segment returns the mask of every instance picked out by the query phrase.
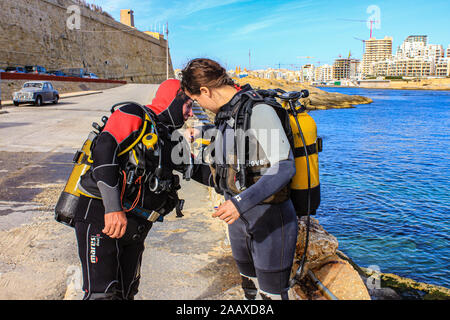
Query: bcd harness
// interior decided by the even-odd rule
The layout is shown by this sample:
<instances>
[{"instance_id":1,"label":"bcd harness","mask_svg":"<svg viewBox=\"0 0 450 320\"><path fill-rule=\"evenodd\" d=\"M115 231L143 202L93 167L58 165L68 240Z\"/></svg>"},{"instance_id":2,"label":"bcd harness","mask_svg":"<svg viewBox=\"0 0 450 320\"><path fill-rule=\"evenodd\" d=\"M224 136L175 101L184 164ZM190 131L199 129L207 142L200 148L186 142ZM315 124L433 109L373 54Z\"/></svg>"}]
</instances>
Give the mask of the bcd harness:
<instances>
[{"instance_id":1,"label":"bcd harness","mask_svg":"<svg viewBox=\"0 0 450 320\"><path fill-rule=\"evenodd\" d=\"M294 154L296 173L290 184L263 202L275 204L284 201L290 198L299 217L307 216L307 225L304 251L298 269L289 284L290 288L301 279L306 261L309 241L310 223L310 215L314 214L320 203L320 191L318 157L318 153L322 151L322 139L317 136L317 128L315 122L306 112L306 108L297 101L301 98L306 98L310 93L304 89L300 92L286 92L280 89L258 90L252 90L250 86L244 86L242 91L237 93L230 102L231 108L218 113L216 117L216 125L222 133L226 124L234 129L235 158L238 160L230 165L210 164L213 175L216 189L218 193L228 192L235 196L256 182L261 176L262 171L267 165L256 167L249 166L248 160L247 137L241 135L250 128L250 119L253 106L263 103L273 107L281 122ZM243 150L245 162L240 161ZM276 99L281 99L281 105Z\"/></svg>"},{"instance_id":2,"label":"bcd harness","mask_svg":"<svg viewBox=\"0 0 450 320\"><path fill-rule=\"evenodd\" d=\"M168 214L175 208L178 217L183 217L182 210L185 201L178 198L177 192L180 188L179 177L173 174L171 169L164 167L162 161L162 152L164 144L164 140L169 134L162 125L158 127L157 117L152 110L134 102L123 102L112 106L111 114L120 106L131 104L139 106L144 111L144 118L139 135L129 146L119 153L117 157L126 157L122 163L120 171L121 181L121 202L124 211L135 214L151 221L163 221L163 217ZM97 131L92 131L81 149L73 156L74 167L66 185L55 208L55 220L73 227L74 223L73 219L80 194L95 199L102 199L95 180L92 175L92 151L96 145L97 139L105 127L108 120L106 116L101 119L105 125L101 126L96 123L92 125ZM149 191L155 194L167 193L167 200L157 208L148 209L139 203L145 186L148 186Z\"/></svg>"},{"instance_id":3,"label":"bcd harness","mask_svg":"<svg viewBox=\"0 0 450 320\"><path fill-rule=\"evenodd\" d=\"M245 134L250 128L250 120L253 108L259 104L267 104L275 110L281 122L294 154L296 165L296 176L292 179L292 183L262 202L265 203L274 204L283 202L291 198L298 216L303 216L314 213L320 203L320 187L318 176L318 154L322 149L322 140L318 138L315 123L302 106L295 106L295 110L291 110L289 103L294 100L296 101L301 97L294 92L279 96L275 90L253 90L248 86L244 86L242 91L238 92L229 103L230 107L218 113L215 122L216 127L223 133L228 126L234 129L234 153L227 156L225 163L214 162L210 164L214 179L216 191L221 194L226 192L235 196L258 181L270 164L263 153L263 161L253 163L249 158L249 139ZM305 142L306 147L299 136L306 128L308 132L304 135L308 137ZM282 105L277 101L275 97L282 98ZM299 131L301 122L305 128ZM305 162L312 162L311 166L307 166ZM308 167L314 167L309 171Z\"/></svg>"}]
</instances>

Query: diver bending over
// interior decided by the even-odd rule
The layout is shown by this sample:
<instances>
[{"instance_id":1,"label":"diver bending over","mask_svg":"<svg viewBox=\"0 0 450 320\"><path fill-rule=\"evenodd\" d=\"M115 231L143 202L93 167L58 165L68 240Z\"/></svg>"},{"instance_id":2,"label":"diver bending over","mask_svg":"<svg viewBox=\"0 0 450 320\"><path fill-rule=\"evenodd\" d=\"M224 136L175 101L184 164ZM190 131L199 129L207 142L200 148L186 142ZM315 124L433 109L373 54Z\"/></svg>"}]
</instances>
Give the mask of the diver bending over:
<instances>
[{"instance_id":1,"label":"diver bending over","mask_svg":"<svg viewBox=\"0 0 450 320\"><path fill-rule=\"evenodd\" d=\"M239 88L227 75L225 69L216 62L208 59L195 59L190 62L182 72L182 87L186 94L205 108L216 114L213 150L209 150L212 160L210 165L197 165L192 178L206 185L214 186L217 192L224 195L226 201L217 210L213 215L228 223L232 253L241 274L243 288L247 299L255 299L259 290L263 299L288 299L289 279L294 257L298 230L296 213L289 195L288 185L296 170L291 146L278 116L272 107L263 103L253 106L250 122L250 133L248 133L248 148L254 151L246 165L244 178L240 175L239 164L236 160L240 158L235 122L239 120L236 115L245 94L252 94L252 89L249 85ZM274 134L270 136L270 142L265 141L264 135L257 134L262 129ZM245 183L245 191L239 183Z\"/></svg>"},{"instance_id":2,"label":"diver bending over","mask_svg":"<svg viewBox=\"0 0 450 320\"><path fill-rule=\"evenodd\" d=\"M154 123L146 122L146 113L138 104L128 103L119 108L112 114L98 138L92 151L93 166L81 179L80 188L82 195L75 216L75 226L80 258L82 264L84 299L99 299L103 300L116 299L132 300L138 291L141 264L145 239L153 223L135 213L138 208L144 208L148 211L154 211L164 215L172 211L180 202L176 192L179 188L178 176L173 175L173 170L179 170L171 161L172 144L169 136L174 130L182 127L186 119L192 115L192 102L180 89L180 82L176 80L168 80L161 84L151 105L144 107L156 115L157 137L165 142L156 154L154 148L143 148L142 135L155 130ZM155 180L155 170L160 181L169 181L163 189ZM134 147L130 148L135 142L139 142ZM147 131L143 129L144 124Z\"/></svg>"}]
</instances>

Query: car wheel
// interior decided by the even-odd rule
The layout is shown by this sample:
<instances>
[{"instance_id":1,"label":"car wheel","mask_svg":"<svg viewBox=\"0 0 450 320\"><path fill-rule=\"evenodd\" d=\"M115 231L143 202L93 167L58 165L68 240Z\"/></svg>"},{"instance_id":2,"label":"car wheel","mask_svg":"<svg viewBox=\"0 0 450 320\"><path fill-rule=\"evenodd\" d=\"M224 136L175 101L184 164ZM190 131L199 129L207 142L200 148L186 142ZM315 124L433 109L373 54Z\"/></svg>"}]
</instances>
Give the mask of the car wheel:
<instances>
[{"instance_id":1,"label":"car wheel","mask_svg":"<svg viewBox=\"0 0 450 320\"><path fill-rule=\"evenodd\" d=\"M54 100L53 103L53 104L57 104L59 100L59 97L60 96L56 95Z\"/></svg>"},{"instance_id":2,"label":"car wheel","mask_svg":"<svg viewBox=\"0 0 450 320\"><path fill-rule=\"evenodd\" d=\"M38 106L42 106L43 101L41 96L38 96L35 101L35 105Z\"/></svg>"},{"instance_id":3,"label":"car wheel","mask_svg":"<svg viewBox=\"0 0 450 320\"><path fill-rule=\"evenodd\" d=\"M13 102L15 106L19 106L20 105L19 102L15 101Z\"/></svg>"}]
</instances>

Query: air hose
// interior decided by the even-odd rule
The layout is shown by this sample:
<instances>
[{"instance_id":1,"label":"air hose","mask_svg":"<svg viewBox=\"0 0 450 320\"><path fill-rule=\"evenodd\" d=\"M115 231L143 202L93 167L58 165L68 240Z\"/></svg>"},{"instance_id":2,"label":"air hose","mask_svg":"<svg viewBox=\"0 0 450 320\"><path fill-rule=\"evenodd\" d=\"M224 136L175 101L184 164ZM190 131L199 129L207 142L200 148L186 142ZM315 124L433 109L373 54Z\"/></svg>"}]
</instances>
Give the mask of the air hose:
<instances>
[{"instance_id":1,"label":"air hose","mask_svg":"<svg viewBox=\"0 0 450 320\"><path fill-rule=\"evenodd\" d=\"M141 108L146 115L147 115L150 120L157 135L158 136L157 142L159 149L158 166L155 172L157 173L156 175L157 183L159 183L159 178L161 178L157 175L162 171L162 154L161 150L162 150L161 140L159 137L161 137L160 133L159 133L157 125L155 119L157 117L152 110L138 103L134 102L122 102L112 106L111 111L112 114L114 112L116 107L128 104L132 104L136 105Z\"/></svg>"},{"instance_id":2,"label":"air hose","mask_svg":"<svg viewBox=\"0 0 450 320\"><path fill-rule=\"evenodd\" d=\"M307 148L306 140L298 120L298 112L296 109L293 101L289 101L290 108L296 122L297 126L299 130L299 135L302 141L306 157L307 171L308 180L307 203L307 215L306 234L304 250L300 263L299 267L296 273L290 282L290 288L298 281L296 280L301 278L307 258L307 252L309 244L310 224L310 217L311 195L311 178L310 169L309 154ZM307 95L302 92L302 96L304 97Z\"/></svg>"}]
</instances>

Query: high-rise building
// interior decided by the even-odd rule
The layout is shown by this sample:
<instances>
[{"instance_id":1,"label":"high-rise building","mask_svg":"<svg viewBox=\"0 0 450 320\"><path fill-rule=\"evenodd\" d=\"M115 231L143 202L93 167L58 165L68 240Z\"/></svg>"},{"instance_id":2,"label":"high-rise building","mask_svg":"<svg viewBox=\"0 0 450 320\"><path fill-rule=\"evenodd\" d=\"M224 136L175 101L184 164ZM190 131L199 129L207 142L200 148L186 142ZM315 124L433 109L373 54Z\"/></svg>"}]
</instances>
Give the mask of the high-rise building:
<instances>
[{"instance_id":1,"label":"high-rise building","mask_svg":"<svg viewBox=\"0 0 450 320\"><path fill-rule=\"evenodd\" d=\"M392 58L392 49L393 37L386 37L382 39L371 38L365 41L365 49L363 57L362 66L362 74L367 76L368 75L373 75L374 73L373 67L375 63L381 61L388 60Z\"/></svg>"},{"instance_id":2,"label":"high-rise building","mask_svg":"<svg viewBox=\"0 0 450 320\"><path fill-rule=\"evenodd\" d=\"M336 59L333 65L333 79L337 80L348 79L355 79L359 77L360 75L360 61L361 60L348 58L349 59Z\"/></svg>"},{"instance_id":3,"label":"high-rise building","mask_svg":"<svg viewBox=\"0 0 450 320\"><path fill-rule=\"evenodd\" d=\"M427 43L427 35L409 35L405 41L406 42L412 42L410 43L417 42L422 42L426 47Z\"/></svg>"},{"instance_id":4,"label":"high-rise building","mask_svg":"<svg viewBox=\"0 0 450 320\"><path fill-rule=\"evenodd\" d=\"M401 70L404 70L406 76L430 76L436 74L436 65L441 58L444 58L445 54L443 45L427 44L427 36L409 36L399 47L394 59L392 69L393 75L400 75Z\"/></svg>"},{"instance_id":5,"label":"high-rise building","mask_svg":"<svg viewBox=\"0 0 450 320\"><path fill-rule=\"evenodd\" d=\"M446 50L446 57L449 58L450 58L450 44Z\"/></svg>"},{"instance_id":6,"label":"high-rise building","mask_svg":"<svg viewBox=\"0 0 450 320\"><path fill-rule=\"evenodd\" d=\"M418 41L416 42L408 40L405 40L398 48L395 57L398 59L411 58L415 58L423 56L425 56L426 52L426 46L424 42L422 41Z\"/></svg>"},{"instance_id":7,"label":"high-rise building","mask_svg":"<svg viewBox=\"0 0 450 320\"><path fill-rule=\"evenodd\" d=\"M440 59L445 57L445 53L444 49L442 45L429 44L426 48L425 56L431 58L436 62Z\"/></svg>"}]
</instances>

